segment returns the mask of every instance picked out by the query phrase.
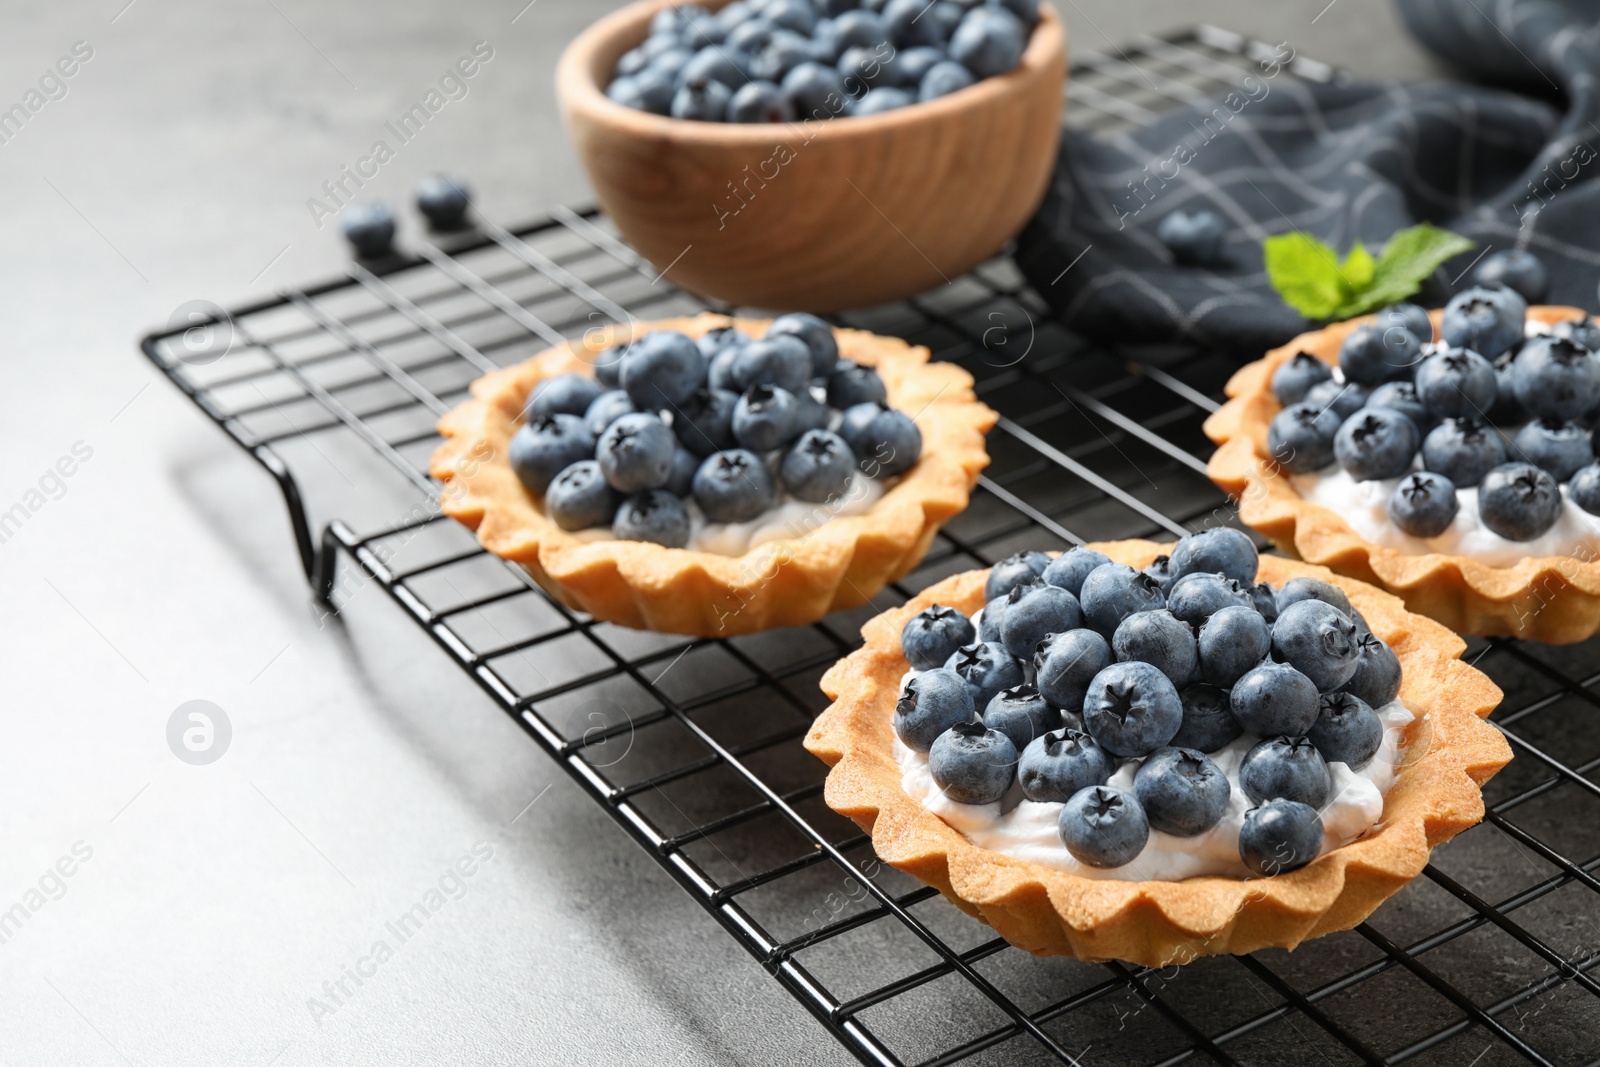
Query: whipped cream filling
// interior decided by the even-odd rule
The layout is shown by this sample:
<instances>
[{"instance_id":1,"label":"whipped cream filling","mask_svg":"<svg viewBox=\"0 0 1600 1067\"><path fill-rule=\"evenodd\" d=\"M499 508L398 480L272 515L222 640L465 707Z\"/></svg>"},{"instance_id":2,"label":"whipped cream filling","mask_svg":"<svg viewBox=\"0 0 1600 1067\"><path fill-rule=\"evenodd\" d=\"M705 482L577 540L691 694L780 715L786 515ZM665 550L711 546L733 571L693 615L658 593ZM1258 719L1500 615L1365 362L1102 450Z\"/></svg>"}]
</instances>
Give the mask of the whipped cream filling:
<instances>
[{"instance_id":1,"label":"whipped cream filling","mask_svg":"<svg viewBox=\"0 0 1600 1067\"><path fill-rule=\"evenodd\" d=\"M1477 487L1457 489L1459 509L1450 527L1435 538L1418 538L1405 533L1390 520L1386 506L1400 479L1358 481L1336 464L1316 473L1291 476L1291 483L1303 499L1336 512L1364 539L1381 547L1413 555L1439 553L1472 558L1490 566L1509 567L1528 557L1570 556L1588 560L1600 558L1600 516L1588 513L1569 499L1566 485L1561 485L1562 507L1555 525L1535 539L1521 542L1508 540L1484 526L1479 515Z\"/></svg>"}]
</instances>

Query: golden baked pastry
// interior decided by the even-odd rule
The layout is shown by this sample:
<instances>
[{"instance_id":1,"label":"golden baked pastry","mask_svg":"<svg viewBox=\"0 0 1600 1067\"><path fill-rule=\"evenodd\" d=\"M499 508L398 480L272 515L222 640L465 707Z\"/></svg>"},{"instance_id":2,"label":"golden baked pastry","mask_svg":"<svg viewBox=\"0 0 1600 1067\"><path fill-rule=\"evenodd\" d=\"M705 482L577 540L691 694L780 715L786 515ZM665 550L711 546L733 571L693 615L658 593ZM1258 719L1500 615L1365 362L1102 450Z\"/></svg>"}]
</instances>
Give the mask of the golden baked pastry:
<instances>
[{"instance_id":1,"label":"golden baked pastry","mask_svg":"<svg viewBox=\"0 0 1600 1067\"><path fill-rule=\"evenodd\" d=\"M1208 463L1208 476L1237 501L1241 520L1273 541L1281 551L1384 588L1402 597L1410 610L1425 614L1464 634L1509 635L1556 643L1580 641L1600 630L1600 560L1561 556L1525 557L1512 566L1494 566L1466 556L1435 553L1409 554L1364 539L1336 511L1305 501L1271 458L1267 445L1268 426L1281 407L1271 388L1271 376L1278 366L1302 350L1336 366L1341 343L1352 330L1375 319L1369 315L1308 333L1235 372L1225 388L1230 401L1206 420L1204 431L1219 446ZM1550 324L1585 316L1580 309L1556 306L1529 307L1527 319ZM1441 312L1430 313L1437 333Z\"/></svg>"},{"instance_id":2,"label":"golden baked pastry","mask_svg":"<svg viewBox=\"0 0 1600 1067\"><path fill-rule=\"evenodd\" d=\"M982 606L986 571L962 573L927 589L905 606L879 615L863 628L864 647L835 665L821 681L832 702L807 734L806 748L832 766L826 781L825 801L867 831L879 858L941 890L958 908L988 923L1010 943L1034 953L1162 966L1209 954L1242 953L1269 946L1292 947L1308 938L1354 926L1425 867L1431 848L1478 822L1485 811L1479 788L1511 758L1508 744L1484 719L1498 704L1502 693L1485 675L1459 660L1465 646L1459 637L1432 621L1407 612L1396 597L1301 562L1266 556L1260 558L1258 579L1278 585L1298 575L1320 578L1341 587L1369 625L1397 654L1404 669L1400 696L1417 717L1406 729L1405 764L1385 797L1381 819L1358 840L1322 854L1303 868L1265 878L1196 877L1178 881L1094 880L980 848L904 790L891 721L907 664L900 647L901 628L911 616L937 602L970 615ZM1089 546L1140 569L1170 548L1141 540Z\"/></svg>"},{"instance_id":3,"label":"golden baked pastry","mask_svg":"<svg viewBox=\"0 0 1600 1067\"><path fill-rule=\"evenodd\" d=\"M594 356L610 346L656 329L675 329L694 337L728 324L759 337L767 322L704 314L691 318L618 325L598 330L473 383L472 399L444 415L438 427L445 440L432 457L431 474L442 481L441 510L474 530L486 550L523 566L540 586L565 605L601 620L637 628L699 636L726 636L814 622L834 610L858 606L920 562L940 525L964 509L980 472L989 463L983 439L997 415L974 398L972 376L951 362L931 362L928 349L851 328L834 331L841 357L876 369L887 389L889 405L912 416L924 440L920 457L864 515L834 517L795 537L766 543L735 557L638 541L580 539L550 521L510 467L507 451L529 395L540 380L566 373L591 374Z\"/></svg>"}]
</instances>

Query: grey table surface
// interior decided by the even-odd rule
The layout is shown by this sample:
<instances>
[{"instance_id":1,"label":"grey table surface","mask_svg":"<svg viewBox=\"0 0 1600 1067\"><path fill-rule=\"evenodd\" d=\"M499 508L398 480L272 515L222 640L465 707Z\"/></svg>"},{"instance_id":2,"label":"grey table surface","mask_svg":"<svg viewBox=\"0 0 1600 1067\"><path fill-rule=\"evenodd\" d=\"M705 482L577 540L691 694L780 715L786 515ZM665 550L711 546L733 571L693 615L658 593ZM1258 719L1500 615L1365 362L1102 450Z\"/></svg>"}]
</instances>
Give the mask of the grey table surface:
<instances>
[{"instance_id":1,"label":"grey table surface","mask_svg":"<svg viewBox=\"0 0 1600 1067\"><path fill-rule=\"evenodd\" d=\"M96 0L92 3L7 5L0 42L0 106L17 102L62 55L89 56L0 152L4 406L0 512L22 503L28 518L0 543L5 741L0 747L0 914L21 903L27 916L0 927L0 1060L8 1064L739 1063L846 1062L849 1057L387 603L372 597L326 625L312 611L271 484L135 354L134 339L192 298L234 303L339 272L344 254L331 226L317 229L305 203L479 41L494 51L466 91L385 166L366 192L400 202L418 176L443 168L468 175L487 214L509 222L588 195L553 104L552 66L565 40L612 4L546 0L318 4L307 0ZM1389 4L1368 0L1269 3L1240 0L1062 0L1075 51L1102 50L1134 34L1205 20L1277 41L1367 76L1417 78L1438 73L1405 37ZM216 762L192 767L168 749L167 722L181 703L211 700L231 722L232 740ZM448 896L427 926L357 981L349 975L395 918L442 884Z\"/></svg>"}]
</instances>

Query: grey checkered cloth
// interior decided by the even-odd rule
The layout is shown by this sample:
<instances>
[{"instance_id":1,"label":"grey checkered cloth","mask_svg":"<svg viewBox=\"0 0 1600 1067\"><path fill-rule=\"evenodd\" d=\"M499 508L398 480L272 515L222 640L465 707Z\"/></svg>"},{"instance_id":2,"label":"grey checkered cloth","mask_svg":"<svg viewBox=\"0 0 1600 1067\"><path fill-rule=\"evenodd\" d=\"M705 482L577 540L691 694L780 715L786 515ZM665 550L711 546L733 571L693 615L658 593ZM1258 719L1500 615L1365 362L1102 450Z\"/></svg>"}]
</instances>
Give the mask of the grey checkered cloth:
<instances>
[{"instance_id":1,"label":"grey checkered cloth","mask_svg":"<svg viewBox=\"0 0 1600 1067\"><path fill-rule=\"evenodd\" d=\"M1168 115L1135 133L1111 136L1066 132L1047 198L1019 238L1016 259L1028 279L1071 329L1106 344L1197 343L1253 357L1311 325L1274 293L1262 266L1261 241L1292 229L1308 232L1343 251L1358 238L1374 251L1396 230L1424 220L1467 235L1479 246L1436 271L1421 299L1435 305L1471 282L1462 272L1487 249L1523 248L1539 256L1551 273L1550 301L1594 308L1600 270L1600 13L1598 0L1398 0L1405 21L1419 40L1473 79L1516 89L1472 85L1326 84L1298 79L1281 66L1289 48L1240 77L1237 90L1216 103ZM1227 224L1224 264L1210 270L1178 266L1154 234L1159 220L1174 210L1215 210Z\"/></svg>"}]
</instances>

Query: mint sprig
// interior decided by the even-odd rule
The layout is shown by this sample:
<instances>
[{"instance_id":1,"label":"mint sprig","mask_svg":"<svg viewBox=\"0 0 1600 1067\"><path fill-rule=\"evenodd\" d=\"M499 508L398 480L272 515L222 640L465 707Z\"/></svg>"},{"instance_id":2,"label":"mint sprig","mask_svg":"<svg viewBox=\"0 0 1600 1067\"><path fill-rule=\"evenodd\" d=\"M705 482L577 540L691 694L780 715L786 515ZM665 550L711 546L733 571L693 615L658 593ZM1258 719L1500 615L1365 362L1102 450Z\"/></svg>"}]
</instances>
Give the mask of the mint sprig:
<instances>
[{"instance_id":1,"label":"mint sprig","mask_svg":"<svg viewBox=\"0 0 1600 1067\"><path fill-rule=\"evenodd\" d=\"M1265 264L1271 283L1287 303L1311 319L1343 319L1368 312L1413 296L1430 274L1448 259L1474 247L1472 240L1428 224L1422 224L1395 232L1375 260L1359 241L1341 261L1335 250L1309 234L1294 232L1266 238L1263 249Z\"/></svg>"}]
</instances>

